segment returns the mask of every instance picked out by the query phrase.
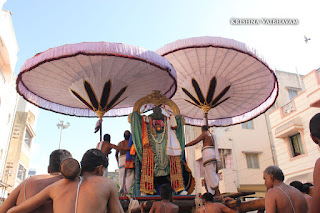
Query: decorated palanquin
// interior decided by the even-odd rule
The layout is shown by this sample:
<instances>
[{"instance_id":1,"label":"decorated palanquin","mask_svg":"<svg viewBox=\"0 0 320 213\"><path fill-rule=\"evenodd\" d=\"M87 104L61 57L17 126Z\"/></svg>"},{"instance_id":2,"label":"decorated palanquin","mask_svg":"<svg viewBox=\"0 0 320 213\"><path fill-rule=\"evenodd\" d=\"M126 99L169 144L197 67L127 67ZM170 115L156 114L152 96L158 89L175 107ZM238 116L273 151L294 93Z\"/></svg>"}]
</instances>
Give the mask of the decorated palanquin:
<instances>
[{"instance_id":1,"label":"decorated palanquin","mask_svg":"<svg viewBox=\"0 0 320 213\"><path fill-rule=\"evenodd\" d=\"M184 152L185 145L184 130L184 120L176 104L171 100L166 98L157 91L153 91L152 93L145 97L138 100L134 106L133 112L129 117L131 127L133 146L131 147L130 154L134 155L135 174L134 195L137 196L157 193L161 184L170 183L176 193L189 194L193 192L195 183L190 170L186 164ZM145 111L147 106L153 108L153 113L149 115L141 115L140 111Z\"/></svg>"}]
</instances>

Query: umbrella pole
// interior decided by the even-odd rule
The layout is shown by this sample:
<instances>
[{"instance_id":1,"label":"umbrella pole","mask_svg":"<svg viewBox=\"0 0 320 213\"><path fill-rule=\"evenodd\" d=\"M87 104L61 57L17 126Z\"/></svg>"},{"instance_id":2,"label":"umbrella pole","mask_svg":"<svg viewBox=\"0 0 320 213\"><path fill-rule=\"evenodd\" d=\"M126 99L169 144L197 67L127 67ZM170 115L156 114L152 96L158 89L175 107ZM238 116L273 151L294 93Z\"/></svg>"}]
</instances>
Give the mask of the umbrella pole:
<instances>
[{"instance_id":1,"label":"umbrella pole","mask_svg":"<svg viewBox=\"0 0 320 213\"><path fill-rule=\"evenodd\" d=\"M100 129L100 141L102 141L102 120L101 118Z\"/></svg>"},{"instance_id":2,"label":"umbrella pole","mask_svg":"<svg viewBox=\"0 0 320 213\"><path fill-rule=\"evenodd\" d=\"M208 113L205 112L204 116L205 120L205 125L209 126L208 125Z\"/></svg>"},{"instance_id":3,"label":"umbrella pole","mask_svg":"<svg viewBox=\"0 0 320 213\"><path fill-rule=\"evenodd\" d=\"M103 120L102 119L104 115L106 112L101 110L99 110L95 111L95 112L99 119L100 123L100 141L102 141L102 122Z\"/></svg>"}]
</instances>

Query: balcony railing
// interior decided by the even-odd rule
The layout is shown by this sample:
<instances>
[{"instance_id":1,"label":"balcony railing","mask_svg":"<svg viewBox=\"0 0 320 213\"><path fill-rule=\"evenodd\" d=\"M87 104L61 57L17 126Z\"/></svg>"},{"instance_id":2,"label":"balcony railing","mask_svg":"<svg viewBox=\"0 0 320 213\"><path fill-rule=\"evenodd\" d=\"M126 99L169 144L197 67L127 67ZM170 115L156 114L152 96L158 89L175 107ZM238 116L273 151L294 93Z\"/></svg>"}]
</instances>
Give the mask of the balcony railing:
<instances>
[{"instance_id":1,"label":"balcony railing","mask_svg":"<svg viewBox=\"0 0 320 213\"><path fill-rule=\"evenodd\" d=\"M290 113L296 110L293 102L292 101L287 104L283 106L282 107L282 112L284 116L285 116Z\"/></svg>"}]
</instances>

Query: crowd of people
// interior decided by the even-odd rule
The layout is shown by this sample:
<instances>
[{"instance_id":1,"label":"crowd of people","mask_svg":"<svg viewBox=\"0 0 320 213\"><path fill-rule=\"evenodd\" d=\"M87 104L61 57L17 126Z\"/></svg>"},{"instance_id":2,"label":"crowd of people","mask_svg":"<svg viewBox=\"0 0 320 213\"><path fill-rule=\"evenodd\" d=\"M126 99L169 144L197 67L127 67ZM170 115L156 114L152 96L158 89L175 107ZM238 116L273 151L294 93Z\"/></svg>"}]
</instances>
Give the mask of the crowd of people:
<instances>
[{"instance_id":1,"label":"crowd of people","mask_svg":"<svg viewBox=\"0 0 320 213\"><path fill-rule=\"evenodd\" d=\"M0 213L37 212L57 212L61 213L78 212L113 212L111 213L124 212L119 200L117 186L113 180L107 178L108 156L111 152L111 149L117 149L116 158L119 164L119 169L123 168L125 163L122 159L130 149L129 143L130 131L125 131L123 141L116 145L110 143L111 139L110 135L106 134L103 142L98 143L97 148L88 150L83 156L80 164L76 161L66 161L73 158L69 151L61 149L53 151L49 158L48 175L37 175L29 177L13 190L0 208ZM284 175L281 169L276 166L270 166L264 170L263 177L266 186L268 190L265 196L265 209L266 213L281 212L291 213L320 212L320 157L315 164L313 184L309 183L304 184L298 181L293 181L288 185L284 183ZM160 212L171 213L179 212L179 207L172 202L174 192L170 184L163 184L160 189L161 201L154 202L149 212L156 213ZM217 192L214 184L209 191L202 195L203 206L198 209L199 213L204 213L215 212L220 213L238 212L238 210L230 208L223 204L214 202L213 196ZM320 146L320 112L310 120L310 135L313 141ZM133 171L125 172L120 172L120 192L126 194L131 187L133 182ZM207 134L208 129L203 128L203 134L197 139L187 144L187 146L191 146L202 140L206 146L210 146L211 135ZM146 203L144 202L140 203L140 212L146 212ZM121 181L126 179L126 175L128 175L129 182ZM79 167L69 166L75 163ZM216 170L214 166L209 170ZM309 189L313 186L313 190Z\"/></svg>"}]
</instances>

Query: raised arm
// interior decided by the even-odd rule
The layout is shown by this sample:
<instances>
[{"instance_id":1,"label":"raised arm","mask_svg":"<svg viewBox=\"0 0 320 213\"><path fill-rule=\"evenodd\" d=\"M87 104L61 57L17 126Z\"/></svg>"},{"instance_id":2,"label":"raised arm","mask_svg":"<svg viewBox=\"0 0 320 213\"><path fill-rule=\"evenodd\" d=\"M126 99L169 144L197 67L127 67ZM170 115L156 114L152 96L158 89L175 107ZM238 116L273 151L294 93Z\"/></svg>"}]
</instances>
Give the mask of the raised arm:
<instances>
[{"instance_id":1,"label":"raised arm","mask_svg":"<svg viewBox=\"0 0 320 213\"><path fill-rule=\"evenodd\" d=\"M9 213L21 213L30 212L34 210L42 205L48 200L50 199L50 188L53 186L49 186L34 196L27 200L23 202L18 206L16 206L12 208L7 212Z\"/></svg>"},{"instance_id":2,"label":"raised arm","mask_svg":"<svg viewBox=\"0 0 320 213\"><path fill-rule=\"evenodd\" d=\"M202 133L199 137L185 145L185 147L193 146L194 145L198 143L203 140L204 140L205 136L205 132L202 132Z\"/></svg>"},{"instance_id":3,"label":"raised arm","mask_svg":"<svg viewBox=\"0 0 320 213\"><path fill-rule=\"evenodd\" d=\"M11 208L17 205L16 204L16 203L22 187L25 183L26 180L24 181L13 190L8 197L1 206L0 209L0 213L5 213Z\"/></svg>"},{"instance_id":4,"label":"raised arm","mask_svg":"<svg viewBox=\"0 0 320 213\"><path fill-rule=\"evenodd\" d=\"M313 188L313 193L311 201L311 205L309 209L308 213L316 213L320 212L320 201L319 203L320 197L320 157L316 162L314 169L313 178L314 185Z\"/></svg>"},{"instance_id":5,"label":"raised arm","mask_svg":"<svg viewBox=\"0 0 320 213\"><path fill-rule=\"evenodd\" d=\"M112 148L121 151L119 150L124 151L129 151L130 149L130 147L124 147L115 145L110 143L110 147Z\"/></svg>"},{"instance_id":6,"label":"raised arm","mask_svg":"<svg viewBox=\"0 0 320 213\"><path fill-rule=\"evenodd\" d=\"M123 209L120 203L118 196L118 191L115 183L113 182L109 184L111 186L107 188L110 190L110 191L108 203L107 210L107 212L118 213L124 213Z\"/></svg>"}]
</instances>

